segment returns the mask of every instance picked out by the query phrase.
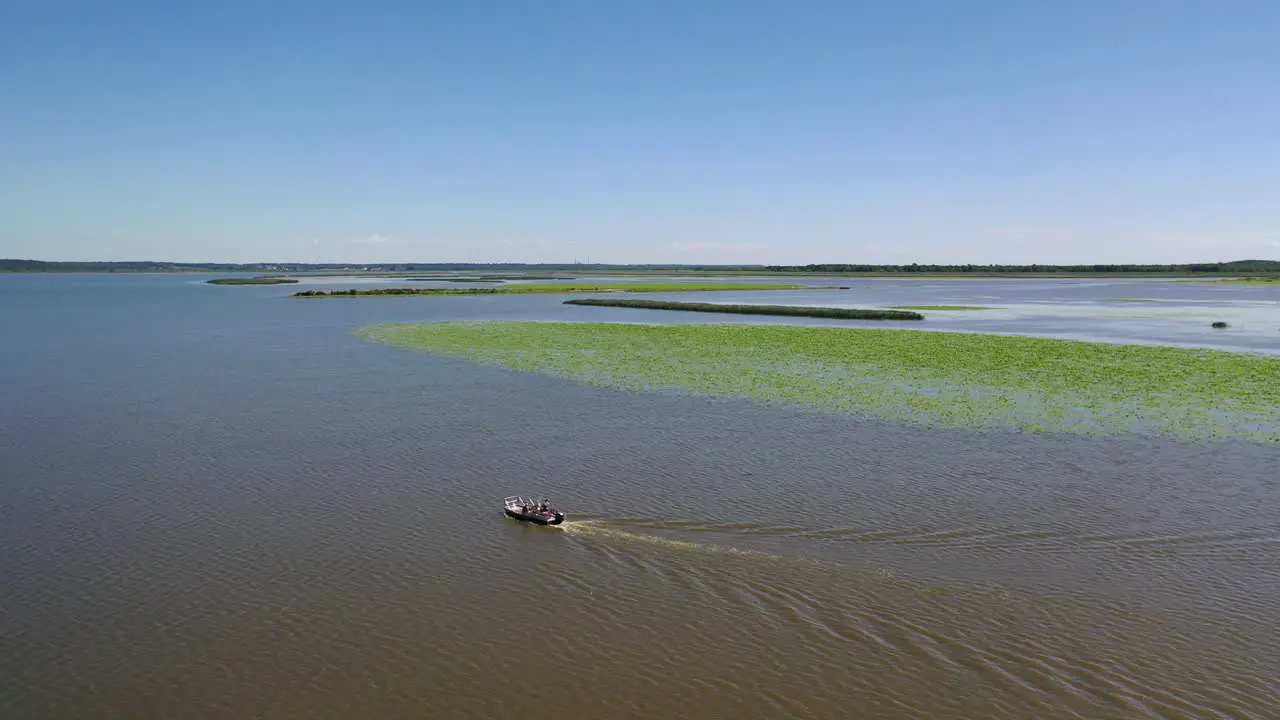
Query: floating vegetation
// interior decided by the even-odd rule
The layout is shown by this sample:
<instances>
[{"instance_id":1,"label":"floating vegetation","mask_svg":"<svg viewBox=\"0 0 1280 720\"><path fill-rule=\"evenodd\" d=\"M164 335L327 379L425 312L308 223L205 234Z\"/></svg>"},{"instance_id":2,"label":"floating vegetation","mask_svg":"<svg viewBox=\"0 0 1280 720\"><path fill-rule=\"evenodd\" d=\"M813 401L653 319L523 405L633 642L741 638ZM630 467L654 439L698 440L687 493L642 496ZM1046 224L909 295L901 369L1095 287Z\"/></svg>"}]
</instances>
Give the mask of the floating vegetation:
<instances>
[{"instance_id":1,"label":"floating vegetation","mask_svg":"<svg viewBox=\"0 0 1280 720\"><path fill-rule=\"evenodd\" d=\"M1267 286L1280 287L1280 276L1260 276L1258 277L1252 277L1225 279L1202 281L1194 281L1202 284L1223 285L1262 286Z\"/></svg>"},{"instance_id":2,"label":"floating vegetation","mask_svg":"<svg viewBox=\"0 0 1280 720\"><path fill-rule=\"evenodd\" d=\"M906 310L943 311L967 311L972 310L976 311L998 309L993 307L985 306L955 305L895 305L890 307L897 309Z\"/></svg>"},{"instance_id":3,"label":"floating vegetation","mask_svg":"<svg viewBox=\"0 0 1280 720\"><path fill-rule=\"evenodd\" d=\"M407 281L416 282L440 282L463 283L497 283L501 282L500 280L476 278L456 278L413 277L404 279Z\"/></svg>"},{"instance_id":4,"label":"floating vegetation","mask_svg":"<svg viewBox=\"0 0 1280 720\"><path fill-rule=\"evenodd\" d=\"M209 284L222 285L261 285L290 284L297 283L298 279L275 276L258 276L260 277L240 278L218 278L205 281Z\"/></svg>"},{"instance_id":5,"label":"floating vegetation","mask_svg":"<svg viewBox=\"0 0 1280 720\"><path fill-rule=\"evenodd\" d=\"M585 298L569 300L563 304L596 306L721 313L809 317L835 319L885 320L923 320L924 316L915 312L887 310L794 306L724 304L628 299Z\"/></svg>"},{"instance_id":6,"label":"floating vegetation","mask_svg":"<svg viewBox=\"0 0 1280 720\"><path fill-rule=\"evenodd\" d=\"M591 293L721 291L740 291L821 289L813 286L772 283L645 283L626 282L622 283L557 283L508 285L496 288L434 288L404 287L315 291L306 291L295 293L291 297L351 297L374 296L438 295L516 294L541 293Z\"/></svg>"},{"instance_id":7,"label":"floating vegetation","mask_svg":"<svg viewBox=\"0 0 1280 720\"><path fill-rule=\"evenodd\" d=\"M478 283L495 283L510 280L524 281L543 280L552 280L559 279L551 276L512 276L487 275L483 276L420 276L403 278L408 281L437 282Z\"/></svg>"},{"instance_id":8,"label":"floating vegetation","mask_svg":"<svg viewBox=\"0 0 1280 720\"><path fill-rule=\"evenodd\" d=\"M354 297L387 296L440 295L459 295L498 294L500 290L488 288L448 289L391 287L387 288L332 290L310 290L293 293L291 297L309 298L314 297Z\"/></svg>"},{"instance_id":9,"label":"floating vegetation","mask_svg":"<svg viewBox=\"0 0 1280 720\"><path fill-rule=\"evenodd\" d=\"M649 325L613 323L449 322L365 327L359 334L372 340L513 369L547 374L606 387L637 391L670 390L711 396L751 398L937 427L1109 434L1135 432L1198 439L1235 437L1264 442L1280 442L1280 357L1161 346L1111 344L1026 337L898 330L774 325L708 324Z\"/></svg>"}]
</instances>

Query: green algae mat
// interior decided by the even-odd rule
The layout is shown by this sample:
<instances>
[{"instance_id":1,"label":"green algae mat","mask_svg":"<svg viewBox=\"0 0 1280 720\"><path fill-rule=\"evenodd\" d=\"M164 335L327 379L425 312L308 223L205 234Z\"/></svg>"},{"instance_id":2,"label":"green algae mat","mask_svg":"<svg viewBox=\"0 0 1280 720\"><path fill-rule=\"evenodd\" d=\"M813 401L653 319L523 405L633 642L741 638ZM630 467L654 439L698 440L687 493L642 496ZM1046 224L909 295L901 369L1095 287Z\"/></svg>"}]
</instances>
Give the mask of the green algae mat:
<instances>
[{"instance_id":1,"label":"green algae mat","mask_svg":"<svg viewBox=\"0 0 1280 720\"><path fill-rule=\"evenodd\" d=\"M675 391L717 397L751 398L934 427L1062 432L1102 435L1133 432L1193 439L1233 438L1280 443L1280 357L1160 346L1123 345L1024 337L901 330L748 325L509 322L445 322L363 327L357 332L367 339L501 367L546 374L600 386L633 391Z\"/></svg>"}]
</instances>

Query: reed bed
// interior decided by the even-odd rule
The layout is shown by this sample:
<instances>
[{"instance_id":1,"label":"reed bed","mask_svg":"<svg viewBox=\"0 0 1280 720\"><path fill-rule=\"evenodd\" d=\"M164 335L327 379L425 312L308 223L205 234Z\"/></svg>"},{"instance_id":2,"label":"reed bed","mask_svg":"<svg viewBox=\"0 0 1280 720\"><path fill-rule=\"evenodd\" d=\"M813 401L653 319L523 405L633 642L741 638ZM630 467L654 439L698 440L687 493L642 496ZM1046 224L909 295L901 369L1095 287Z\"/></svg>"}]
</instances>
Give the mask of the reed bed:
<instances>
[{"instance_id":1,"label":"reed bed","mask_svg":"<svg viewBox=\"0 0 1280 720\"><path fill-rule=\"evenodd\" d=\"M1141 433L1197 440L1231 438L1280 443L1280 357L1160 346L1123 345L1024 337L882 329L726 324L649 325L613 323L447 322L365 327L357 332L370 340L512 369L546 374L600 386L633 391L674 391L716 397L748 398L936 427L1092 434Z\"/></svg>"},{"instance_id":2,"label":"reed bed","mask_svg":"<svg viewBox=\"0 0 1280 720\"><path fill-rule=\"evenodd\" d=\"M292 297L353 297L376 296L517 294L566 293L600 293L741 291L816 289L812 286L774 283L646 283L627 282L623 283L571 283L515 284L492 288L437 288L403 287L321 291L317 290L294 293Z\"/></svg>"},{"instance_id":3,"label":"reed bed","mask_svg":"<svg viewBox=\"0 0 1280 720\"><path fill-rule=\"evenodd\" d=\"M888 310L794 306L726 304L630 299L584 298L568 300L563 304L574 305L720 313L824 318L829 319L879 320L923 320L924 316L916 312Z\"/></svg>"},{"instance_id":4,"label":"reed bed","mask_svg":"<svg viewBox=\"0 0 1280 720\"><path fill-rule=\"evenodd\" d=\"M1203 284L1226 285L1249 286L1259 286L1280 287L1280 276L1262 276L1258 277L1252 277L1203 281L1197 281Z\"/></svg>"},{"instance_id":5,"label":"reed bed","mask_svg":"<svg viewBox=\"0 0 1280 720\"><path fill-rule=\"evenodd\" d=\"M403 279L410 281L435 282L458 282L495 283L511 280L518 281L551 280L558 279L550 276L487 276L422 276L408 277Z\"/></svg>"},{"instance_id":6,"label":"reed bed","mask_svg":"<svg viewBox=\"0 0 1280 720\"><path fill-rule=\"evenodd\" d=\"M263 285L286 284L293 284L298 282L296 278L276 277L268 276L264 277L238 278L218 278L205 281L209 284L222 285Z\"/></svg>"},{"instance_id":7,"label":"reed bed","mask_svg":"<svg viewBox=\"0 0 1280 720\"><path fill-rule=\"evenodd\" d=\"M896 305L891 307L896 309L907 310L942 311L975 311L997 309L989 306L963 305Z\"/></svg>"}]
</instances>

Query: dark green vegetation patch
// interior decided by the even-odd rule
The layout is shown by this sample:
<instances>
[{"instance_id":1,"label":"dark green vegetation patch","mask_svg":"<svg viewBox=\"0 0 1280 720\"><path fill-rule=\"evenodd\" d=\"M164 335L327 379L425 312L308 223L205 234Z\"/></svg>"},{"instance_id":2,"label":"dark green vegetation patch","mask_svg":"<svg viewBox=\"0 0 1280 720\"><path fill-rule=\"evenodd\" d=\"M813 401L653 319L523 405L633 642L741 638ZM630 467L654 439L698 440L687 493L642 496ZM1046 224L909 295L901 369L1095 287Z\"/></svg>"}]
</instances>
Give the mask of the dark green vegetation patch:
<instances>
[{"instance_id":1,"label":"dark green vegetation patch","mask_svg":"<svg viewBox=\"0 0 1280 720\"><path fill-rule=\"evenodd\" d=\"M1107 434L1133 432L1199 439L1232 437L1264 442L1280 442L1280 357L1160 346L1126 345L1025 337L900 330L728 324L651 325L611 323L450 322L366 327L359 331L365 338L448 356L626 390L671 390L721 397L744 397L840 411L903 422L942 427Z\"/></svg>"},{"instance_id":2,"label":"dark green vegetation patch","mask_svg":"<svg viewBox=\"0 0 1280 720\"><path fill-rule=\"evenodd\" d=\"M1202 281L1209 284L1224 285L1257 286L1263 286L1280 287L1280 276L1264 276L1260 277L1252 277L1206 281Z\"/></svg>"},{"instance_id":3,"label":"dark green vegetation patch","mask_svg":"<svg viewBox=\"0 0 1280 720\"><path fill-rule=\"evenodd\" d=\"M206 283L218 285L261 285L290 284L297 283L298 279L281 277L254 277L250 278L220 278L208 280Z\"/></svg>"},{"instance_id":4,"label":"dark green vegetation patch","mask_svg":"<svg viewBox=\"0 0 1280 720\"><path fill-rule=\"evenodd\" d=\"M744 291L818 289L810 286L773 283L632 283L570 283L516 284L493 288L431 288L409 287L337 290L327 291L306 291L294 293L293 297L351 297L374 296L513 294L548 293L604 293L718 291Z\"/></svg>"},{"instance_id":5,"label":"dark green vegetation patch","mask_svg":"<svg viewBox=\"0 0 1280 720\"><path fill-rule=\"evenodd\" d=\"M897 305L890 307L903 310L949 311L971 311L997 309L986 306L954 305Z\"/></svg>"},{"instance_id":6,"label":"dark green vegetation patch","mask_svg":"<svg viewBox=\"0 0 1280 720\"><path fill-rule=\"evenodd\" d=\"M808 317L834 319L880 320L924 320L923 316L915 312L887 310L819 307L761 305L724 304L627 299L583 298L565 301L564 304L577 305L720 313Z\"/></svg>"}]
</instances>

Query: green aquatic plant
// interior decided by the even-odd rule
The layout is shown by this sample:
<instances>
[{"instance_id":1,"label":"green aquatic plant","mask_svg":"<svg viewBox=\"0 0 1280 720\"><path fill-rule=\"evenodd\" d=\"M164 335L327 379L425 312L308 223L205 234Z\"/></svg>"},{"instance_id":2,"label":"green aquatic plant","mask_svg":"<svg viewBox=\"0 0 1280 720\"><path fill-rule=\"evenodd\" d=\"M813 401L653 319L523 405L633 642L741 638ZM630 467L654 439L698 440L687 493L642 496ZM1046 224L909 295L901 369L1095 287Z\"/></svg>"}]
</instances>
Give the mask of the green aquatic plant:
<instances>
[{"instance_id":1,"label":"green aquatic plant","mask_svg":"<svg viewBox=\"0 0 1280 720\"><path fill-rule=\"evenodd\" d=\"M404 279L408 281L435 282L464 283L497 283L501 280L476 278L442 278L420 277L413 277Z\"/></svg>"},{"instance_id":2,"label":"green aquatic plant","mask_svg":"<svg viewBox=\"0 0 1280 720\"><path fill-rule=\"evenodd\" d=\"M506 276L487 275L483 276L424 276L404 277L408 281L437 282L476 283L496 283L511 280L525 281L540 280L553 280L558 279L550 276Z\"/></svg>"},{"instance_id":3,"label":"green aquatic plant","mask_svg":"<svg viewBox=\"0 0 1280 720\"><path fill-rule=\"evenodd\" d=\"M1098 434L1140 432L1199 439L1234 437L1276 443L1280 436L1280 357L1160 346L1124 345L1025 337L899 330L727 324L648 325L613 323L447 322L365 327L358 332L367 339L516 370L536 372L612 388L637 391L670 390L720 397L752 398L930 426Z\"/></svg>"},{"instance_id":4,"label":"green aquatic plant","mask_svg":"<svg viewBox=\"0 0 1280 720\"><path fill-rule=\"evenodd\" d=\"M565 301L564 304L575 305L721 313L784 316L794 316L836 319L889 320L924 320L923 316L915 312L888 310L795 306L725 304L605 298L584 298Z\"/></svg>"},{"instance_id":5,"label":"green aquatic plant","mask_svg":"<svg viewBox=\"0 0 1280 720\"><path fill-rule=\"evenodd\" d=\"M890 307L895 309L908 310L941 311L954 311L985 310L998 309L987 306L953 305L895 305Z\"/></svg>"},{"instance_id":6,"label":"green aquatic plant","mask_svg":"<svg viewBox=\"0 0 1280 720\"><path fill-rule=\"evenodd\" d=\"M1280 276L1276 275L1264 276L1211 280L1202 280L1192 281L1200 284L1223 285L1252 286L1263 286L1280 287Z\"/></svg>"},{"instance_id":7,"label":"green aquatic plant","mask_svg":"<svg viewBox=\"0 0 1280 720\"><path fill-rule=\"evenodd\" d=\"M218 278L205 281L209 284L222 285L257 285L290 284L297 283L298 279L275 276L259 276L261 277L239 278Z\"/></svg>"},{"instance_id":8,"label":"green aquatic plant","mask_svg":"<svg viewBox=\"0 0 1280 720\"><path fill-rule=\"evenodd\" d=\"M813 286L773 283L657 283L624 282L620 283L571 283L515 284L492 288L437 288L403 287L337 290L325 291L316 290L294 293L291 297L353 297L376 296L516 294L675 292L706 291L751 291L774 290L823 289Z\"/></svg>"}]
</instances>

